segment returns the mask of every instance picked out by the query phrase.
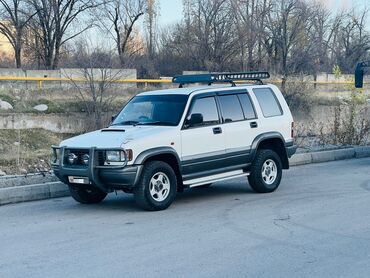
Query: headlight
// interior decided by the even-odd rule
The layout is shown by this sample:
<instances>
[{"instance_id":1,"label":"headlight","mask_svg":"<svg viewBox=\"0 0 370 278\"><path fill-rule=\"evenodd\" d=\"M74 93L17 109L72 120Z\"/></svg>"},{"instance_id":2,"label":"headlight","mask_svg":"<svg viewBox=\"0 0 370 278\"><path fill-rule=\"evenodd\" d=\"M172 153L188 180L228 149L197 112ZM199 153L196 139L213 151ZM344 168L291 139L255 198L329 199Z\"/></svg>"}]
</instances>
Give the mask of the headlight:
<instances>
[{"instance_id":1,"label":"headlight","mask_svg":"<svg viewBox=\"0 0 370 278\"><path fill-rule=\"evenodd\" d=\"M106 161L109 162L121 162L125 161L125 155L123 151L106 151Z\"/></svg>"}]
</instances>

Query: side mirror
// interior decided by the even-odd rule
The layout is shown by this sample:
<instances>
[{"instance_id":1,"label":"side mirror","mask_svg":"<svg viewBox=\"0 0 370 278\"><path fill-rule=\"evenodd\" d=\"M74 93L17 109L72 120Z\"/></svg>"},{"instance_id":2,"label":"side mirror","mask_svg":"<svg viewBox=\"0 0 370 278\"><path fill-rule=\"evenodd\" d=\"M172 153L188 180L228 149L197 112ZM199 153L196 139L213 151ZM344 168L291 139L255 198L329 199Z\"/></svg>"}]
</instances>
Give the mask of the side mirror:
<instances>
[{"instance_id":1,"label":"side mirror","mask_svg":"<svg viewBox=\"0 0 370 278\"><path fill-rule=\"evenodd\" d=\"M112 123L116 118L116 117L119 115L116 114L112 115L111 120Z\"/></svg>"},{"instance_id":2,"label":"side mirror","mask_svg":"<svg viewBox=\"0 0 370 278\"><path fill-rule=\"evenodd\" d=\"M200 113L193 113L195 114L191 114L190 119L187 120L187 125L190 127L198 125L203 123L203 115Z\"/></svg>"}]
</instances>

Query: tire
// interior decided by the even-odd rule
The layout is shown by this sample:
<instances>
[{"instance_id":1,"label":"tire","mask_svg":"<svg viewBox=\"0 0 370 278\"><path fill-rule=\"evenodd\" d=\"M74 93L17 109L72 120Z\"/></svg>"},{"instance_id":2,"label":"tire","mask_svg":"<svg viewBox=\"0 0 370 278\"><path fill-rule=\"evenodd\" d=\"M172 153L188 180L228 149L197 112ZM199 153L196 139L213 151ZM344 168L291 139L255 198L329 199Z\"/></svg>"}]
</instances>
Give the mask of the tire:
<instances>
[{"instance_id":1,"label":"tire","mask_svg":"<svg viewBox=\"0 0 370 278\"><path fill-rule=\"evenodd\" d=\"M177 180L176 175L174 171L170 165L164 162L160 161L150 161L144 165L144 166L140 180L134 190L134 195L136 203L142 208L146 210L153 211L163 210L169 207L175 198L177 191Z\"/></svg>"},{"instance_id":2,"label":"tire","mask_svg":"<svg viewBox=\"0 0 370 278\"><path fill-rule=\"evenodd\" d=\"M250 174L248 178L249 183L253 190L258 193L269 193L274 191L279 187L282 176L282 163L280 158L278 154L272 150L266 149L258 150L255 158L251 166L250 170Z\"/></svg>"},{"instance_id":3,"label":"tire","mask_svg":"<svg viewBox=\"0 0 370 278\"><path fill-rule=\"evenodd\" d=\"M104 200L107 195L107 193L102 191L99 189L95 187L91 186L79 186L69 185L69 190L71 195L76 201L81 203L84 204L94 204L99 203Z\"/></svg>"}]
</instances>

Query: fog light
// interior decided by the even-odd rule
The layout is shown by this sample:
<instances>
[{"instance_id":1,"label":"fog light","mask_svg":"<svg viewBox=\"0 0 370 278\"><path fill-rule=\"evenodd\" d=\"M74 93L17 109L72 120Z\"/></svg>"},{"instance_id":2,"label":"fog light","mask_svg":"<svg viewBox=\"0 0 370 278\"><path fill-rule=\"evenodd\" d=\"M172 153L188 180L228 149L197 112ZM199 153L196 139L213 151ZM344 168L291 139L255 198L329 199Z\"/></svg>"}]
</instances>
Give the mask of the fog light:
<instances>
[{"instance_id":1,"label":"fog light","mask_svg":"<svg viewBox=\"0 0 370 278\"><path fill-rule=\"evenodd\" d=\"M77 157L74 153L70 153L68 156L68 161L70 165L71 163L71 165L75 163L77 161Z\"/></svg>"},{"instance_id":2,"label":"fog light","mask_svg":"<svg viewBox=\"0 0 370 278\"><path fill-rule=\"evenodd\" d=\"M88 165L89 163L89 155L88 154L84 154L82 157L82 161L84 165Z\"/></svg>"}]
</instances>

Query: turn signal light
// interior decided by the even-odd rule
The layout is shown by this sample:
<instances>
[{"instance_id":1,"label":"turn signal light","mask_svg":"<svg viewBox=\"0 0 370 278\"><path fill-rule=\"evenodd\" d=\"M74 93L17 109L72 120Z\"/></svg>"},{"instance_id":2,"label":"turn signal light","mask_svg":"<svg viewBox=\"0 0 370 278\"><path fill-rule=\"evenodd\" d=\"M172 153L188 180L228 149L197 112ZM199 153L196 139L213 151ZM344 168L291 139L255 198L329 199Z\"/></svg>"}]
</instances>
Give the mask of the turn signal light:
<instances>
[{"instance_id":1,"label":"turn signal light","mask_svg":"<svg viewBox=\"0 0 370 278\"><path fill-rule=\"evenodd\" d=\"M133 159L133 153L132 149L127 149L125 150L127 155L127 160L130 161Z\"/></svg>"}]
</instances>

